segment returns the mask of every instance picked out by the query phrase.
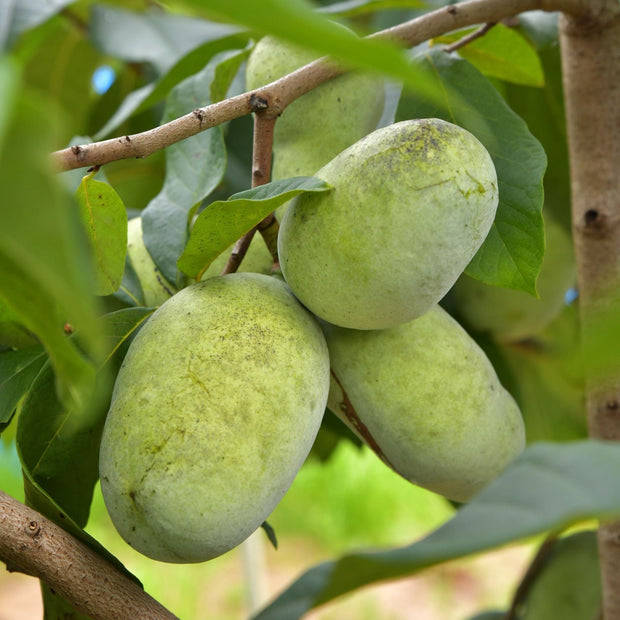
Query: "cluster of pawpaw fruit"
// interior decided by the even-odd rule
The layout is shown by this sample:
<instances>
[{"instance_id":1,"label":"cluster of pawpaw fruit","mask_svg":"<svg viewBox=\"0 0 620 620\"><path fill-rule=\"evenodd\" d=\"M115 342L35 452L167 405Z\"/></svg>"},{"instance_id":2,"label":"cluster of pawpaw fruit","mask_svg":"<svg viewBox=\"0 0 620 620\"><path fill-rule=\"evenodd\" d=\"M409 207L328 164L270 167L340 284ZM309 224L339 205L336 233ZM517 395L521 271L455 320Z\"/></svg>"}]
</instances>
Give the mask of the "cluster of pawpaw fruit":
<instances>
[{"instance_id":1,"label":"cluster of pawpaw fruit","mask_svg":"<svg viewBox=\"0 0 620 620\"><path fill-rule=\"evenodd\" d=\"M218 276L214 274L177 292L159 277L142 283L152 305L161 304L132 342L118 376L101 443L100 473L103 496L114 524L128 543L144 554L160 561L197 562L215 557L238 545L263 523L286 492L311 449L327 406L390 467L412 482L457 501L468 501L505 468L524 447L525 433L519 407L501 384L486 355L468 334L438 303L459 278L484 240L494 220L498 202L497 178L491 157L476 137L458 126L434 118L400 122L375 130L383 107L383 86L375 79L355 72L324 85L290 105L278 121L274 142L274 177L317 176L334 188L328 192L300 195L277 215L281 220L278 248L283 278L268 275L262 265L249 272ZM293 46L268 38L258 44L248 63L247 89L255 89L314 59ZM139 219L129 237L134 268L151 260L140 240ZM159 276L152 261L145 270Z\"/></svg>"}]
</instances>

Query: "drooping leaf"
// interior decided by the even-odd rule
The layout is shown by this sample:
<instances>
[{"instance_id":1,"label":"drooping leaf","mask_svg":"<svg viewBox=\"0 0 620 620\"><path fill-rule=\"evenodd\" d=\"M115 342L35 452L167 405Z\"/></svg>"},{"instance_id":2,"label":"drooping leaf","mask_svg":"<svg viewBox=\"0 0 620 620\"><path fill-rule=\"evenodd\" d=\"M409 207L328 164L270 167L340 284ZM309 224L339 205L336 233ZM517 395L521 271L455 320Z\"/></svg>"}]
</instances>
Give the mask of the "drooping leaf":
<instances>
[{"instance_id":1,"label":"drooping leaf","mask_svg":"<svg viewBox=\"0 0 620 620\"><path fill-rule=\"evenodd\" d=\"M325 16L313 10L312 6L304 0L265 0L258 4L252 0L238 0L233 3L226 0L211 0L208 5L208 13L216 18L247 26L263 34L270 34L282 39L333 57L348 65L386 74L397 80L402 81L416 92L434 96L428 77L408 62L402 50L385 41L362 39L331 21ZM205 4L199 0L187 0L192 4L203 9Z\"/></svg>"},{"instance_id":2,"label":"drooping leaf","mask_svg":"<svg viewBox=\"0 0 620 620\"><path fill-rule=\"evenodd\" d=\"M544 252L544 236L541 210L543 201L543 177L546 166L546 156L540 144L529 131L525 122L510 109L496 90L481 73L468 62L435 49L417 53L413 60L434 77L436 90L442 93L443 105L438 106L404 93L397 112L397 120L430 117L438 117L462 126L476 136L491 154L498 175L499 205L494 223L485 241L466 269L466 274L489 284L522 290L536 294L535 284Z\"/></svg>"},{"instance_id":3,"label":"drooping leaf","mask_svg":"<svg viewBox=\"0 0 620 620\"><path fill-rule=\"evenodd\" d=\"M426 567L553 530L561 530L573 524L592 518L612 518L620 514L620 487L617 483L617 472L620 467L620 446L614 442L586 440L567 444L540 443L529 447L503 473L468 504L462 507L451 520L417 543L396 550L352 553L338 559L317 565L304 574L273 602L255 616L253 620L295 620L311 609L359 587L376 582L412 574Z\"/></svg>"},{"instance_id":4,"label":"drooping leaf","mask_svg":"<svg viewBox=\"0 0 620 620\"><path fill-rule=\"evenodd\" d=\"M427 1L421 0L345 0L340 2L336 2L319 8L319 12L331 15L338 15L342 17L355 17L387 9L410 8L423 8L429 5Z\"/></svg>"},{"instance_id":5,"label":"drooping leaf","mask_svg":"<svg viewBox=\"0 0 620 620\"><path fill-rule=\"evenodd\" d=\"M127 212L121 199L113 188L108 184L94 179L92 174L87 174L83 179L76 192L76 198L81 219L85 227L91 246L95 264L95 295L108 295L113 293L118 289L123 275L127 243Z\"/></svg>"},{"instance_id":6,"label":"drooping leaf","mask_svg":"<svg viewBox=\"0 0 620 620\"><path fill-rule=\"evenodd\" d=\"M15 351L6 351L0 354L0 433L7 426L20 400L28 390L47 359L44 348L36 345L26 349Z\"/></svg>"},{"instance_id":7,"label":"drooping leaf","mask_svg":"<svg viewBox=\"0 0 620 620\"><path fill-rule=\"evenodd\" d=\"M536 51L519 32L500 23L496 25L481 37L469 43L458 50L458 54L468 61L484 74L507 81L528 86L539 87L544 86L544 75L541 62ZM467 29L450 33L434 38L432 44L452 44L476 29Z\"/></svg>"},{"instance_id":8,"label":"drooping leaf","mask_svg":"<svg viewBox=\"0 0 620 620\"><path fill-rule=\"evenodd\" d=\"M0 191L2 196L0 212L0 298L19 318L20 323L36 336L47 350L56 371L57 382L63 401L78 408L88 400L93 383L94 371L92 362L84 356L84 350L92 360L97 360L102 350L95 318L95 308L91 282L90 258L85 238L72 201L54 177L47 155L52 149L53 129L49 123L51 103L23 94L15 103L4 141L0 146ZM66 338L63 328L66 322L81 333L82 351Z\"/></svg>"},{"instance_id":9,"label":"drooping leaf","mask_svg":"<svg viewBox=\"0 0 620 620\"><path fill-rule=\"evenodd\" d=\"M220 52L231 49L239 49L247 43L248 34L239 33L225 36L214 40L210 40L194 49L181 58L165 73L156 81L140 88L130 93L107 122L96 134L96 139L100 139L109 134L128 118L147 109L165 98L173 88L183 80L199 72L213 56Z\"/></svg>"},{"instance_id":10,"label":"drooping leaf","mask_svg":"<svg viewBox=\"0 0 620 620\"><path fill-rule=\"evenodd\" d=\"M295 178L276 181L234 195L227 201L217 201L208 206L199 216L194 224L188 243L178 261L178 268L188 276L199 279L214 259L233 243L281 205L289 201L295 196L305 192L317 192L330 191L331 187L323 181L312 177L295 177Z\"/></svg>"},{"instance_id":11,"label":"drooping leaf","mask_svg":"<svg viewBox=\"0 0 620 620\"><path fill-rule=\"evenodd\" d=\"M134 12L119 8L97 4L93 7L90 23L90 34L93 41L105 54L131 62L150 62L160 73L169 69L176 61L196 47L206 42L218 39L238 32L238 28L227 25L161 11Z\"/></svg>"},{"instance_id":12,"label":"drooping leaf","mask_svg":"<svg viewBox=\"0 0 620 620\"><path fill-rule=\"evenodd\" d=\"M20 34L42 23L67 6L76 0L29 0L25 2L21 0L4 0L0 5L0 50L8 50Z\"/></svg>"},{"instance_id":13,"label":"drooping leaf","mask_svg":"<svg viewBox=\"0 0 620 620\"><path fill-rule=\"evenodd\" d=\"M188 221L190 210L212 192L224 175L226 164L226 153L222 129L219 125L169 147L166 152L166 179L161 191L142 212L142 226L144 242L152 258L166 279L177 286L181 284L176 262L182 253L188 238ZM247 54L247 50L235 50L220 53L213 58L201 72L181 82L172 92L168 100L163 120L165 122L211 102L209 90L221 63L226 63L228 77L232 80L231 61L235 60L240 64Z\"/></svg>"}]
</instances>

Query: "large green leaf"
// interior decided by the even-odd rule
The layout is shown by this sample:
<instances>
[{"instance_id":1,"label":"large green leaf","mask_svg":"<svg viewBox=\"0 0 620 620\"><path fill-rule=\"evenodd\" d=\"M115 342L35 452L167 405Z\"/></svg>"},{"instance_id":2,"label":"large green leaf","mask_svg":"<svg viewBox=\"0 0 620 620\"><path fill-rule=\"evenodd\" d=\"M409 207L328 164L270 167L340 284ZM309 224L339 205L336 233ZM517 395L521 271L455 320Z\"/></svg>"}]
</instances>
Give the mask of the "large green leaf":
<instances>
[{"instance_id":1,"label":"large green leaf","mask_svg":"<svg viewBox=\"0 0 620 620\"><path fill-rule=\"evenodd\" d=\"M94 179L92 172L83 178L76 192L76 199L78 204L80 216L86 230L91 246L95 264L95 295L108 295L113 293L118 289L123 275L127 243L127 215L125 206L115 190L108 184Z\"/></svg>"},{"instance_id":2,"label":"large green leaf","mask_svg":"<svg viewBox=\"0 0 620 620\"><path fill-rule=\"evenodd\" d=\"M529 86L540 87L544 85L544 76L540 60L536 51L522 35L514 29L501 24L497 24L483 36L469 43L458 50L458 54L467 60L483 73L506 81ZM473 32L473 28L450 33L433 39L433 43L442 44L450 44Z\"/></svg>"},{"instance_id":3,"label":"large green leaf","mask_svg":"<svg viewBox=\"0 0 620 620\"><path fill-rule=\"evenodd\" d=\"M111 56L130 62L149 62L160 72L166 71L180 58L193 49L207 41L218 39L238 32L238 28L227 25L161 11L134 12L101 4L93 6L90 22L90 34L93 41L101 51Z\"/></svg>"},{"instance_id":4,"label":"large green leaf","mask_svg":"<svg viewBox=\"0 0 620 620\"><path fill-rule=\"evenodd\" d=\"M40 340L47 350L54 366L61 395L67 404L79 407L88 400L94 376L93 362L85 357L84 350L95 361L102 351L95 319L95 309L91 283L92 277L88 247L72 201L54 177L47 154L52 150L53 131L49 121L54 106L39 98L22 96L16 101L0 150L0 191L2 195L0 210L0 299L18 316L20 322ZM62 327L69 322L75 330L80 331L83 351L66 337Z\"/></svg>"},{"instance_id":5,"label":"large green leaf","mask_svg":"<svg viewBox=\"0 0 620 620\"><path fill-rule=\"evenodd\" d=\"M20 400L29 389L33 381L46 361L47 357L43 348L35 345L26 349L17 351L6 351L0 354L0 433L7 426Z\"/></svg>"},{"instance_id":6,"label":"large green leaf","mask_svg":"<svg viewBox=\"0 0 620 620\"><path fill-rule=\"evenodd\" d=\"M142 212L143 239L148 251L166 279L172 283L181 284L176 262L182 253L188 238L188 220L191 209L211 193L222 179L226 166L226 152L222 129L219 125L169 147L166 152L166 179L162 190ZM185 80L175 87L168 100L163 122L169 121L198 107L211 103L210 87L214 80L222 81L222 73L218 72L218 66L223 65L229 84L248 51L235 50L220 53L213 58L201 72Z\"/></svg>"},{"instance_id":7,"label":"large green leaf","mask_svg":"<svg viewBox=\"0 0 620 620\"><path fill-rule=\"evenodd\" d=\"M301 193L329 191L331 187L321 180L311 177L295 177L295 178L276 181L234 195L227 201L217 201L208 206L196 220L186 247L178 262L178 266L187 276L199 279L215 258L277 208Z\"/></svg>"},{"instance_id":8,"label":"large green leaf","mask_svg":"<svg viewBox=\"0 0 620 620\"><path fill-rule=\"evenodd\" d=\"M533 137L524 121L513 112L486 78L468 62L437 49L418 52L413 59L434 79L436 91L442 95L443 105L435 105L416 97L405 94L401 99L397 113L397 120L428 117L439 117L459 125L473 133L489 151L497 171L499 188L499 204L496 218L487 238L466 269L467 274L489 284L522 290L535 294L535 284L544 252L544 236L541 210L543 202L543 177L546 166L546 156L539 142Z\"/></svg>"},{"instance_id":9,"label":"large green leaf","mask_svg":"<svg viewBox=\"0 0 620 620\"><path fill-rule=\"evenodd\" d=\"M403 82L417 92L435 96L427 76L407 61L405 53L390 43L374 39L365 41L314 10L312 6L304 0L268 0L258 3L253 0L238 0L233 3L227 0L211 0L206 8L202 0L187 0L192 4L207 11L214 17L250 27L261 33L270 34L291 42L334 57L352 67L358 67L385 74Z\"/></svg>"},{"instance_id":10,"label":"large green leaf","mask_svg":"<svg viewBox=\"0 0 620 620\"><path fill-rule=\"evenodd\" d=\"M94 486L98 478L98 452L100 437L112 390L110 363L120 364L121 355L116 355L153 311L143 308L123 310L104 317L107 353L97 376L97 387L86 410L67 407L56 397L53 370L50 364L46 365L37 376L20 408L16 440L23 469L29 478L62 508L78 526L83 527L86 523Z\"/></svg>"},{"instance_id":11,"label":"large green leaf","mask_svg":"<svg viewBox=\"0 0 620 620\"><path fill-rule=\"evenodd\" d=\"M96 134L96 139L100 139L107 135L114 130L129 117L143 111L164 99L175 86L185 79L199 72L214 55L225 50L240 48L247 43L248 35L240 33L225 36L205 43L194 49L181 58L165 73L156 81L140 88L130 93L107 122Z\"/></svg>"},{"instance_id":12,"label":"large green leaf","mask_svg":"<svg viewBox=\"0 0 620 620\"><path fill-rule=\"evenodd\" d=\"M592 518L611 518L620 514L620 486L617 482L617 473L620 468L620 445L614 442L585 440L567 444L540 443L531 446L470 503L462 507L451 520L419 542L396 550L352 553L335 561L325 562L310 569L273 602L255 616L255 620L295 620L313 608L359 587L375 582L405 576L436 564L553 530L561 530L573 524Z\"/></svg>"}]
</instances>

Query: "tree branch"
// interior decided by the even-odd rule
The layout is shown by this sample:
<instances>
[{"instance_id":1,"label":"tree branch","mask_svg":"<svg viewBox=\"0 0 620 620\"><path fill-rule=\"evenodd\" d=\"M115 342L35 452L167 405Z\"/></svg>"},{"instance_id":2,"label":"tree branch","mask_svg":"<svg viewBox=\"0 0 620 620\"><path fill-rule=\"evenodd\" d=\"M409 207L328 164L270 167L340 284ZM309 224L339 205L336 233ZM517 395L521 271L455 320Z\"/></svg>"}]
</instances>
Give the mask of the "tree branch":
<instances>
[{"instance_id":1,"label":"tree branch","mask_svg":"<svg viewBox=\"0 0 620 620\"><path fill-rule=\"evenodd\" d=\"M273 137L277 116L266 112L256 112L254 118L252 177L252 188L257 187L270 181L271 173L271 166ZM247 251L252 240L257 230L266 230L277 224L274 215L270 214L264 220L238 240L235 245L226 265L222 271L222 275L236 272ZM268 246L271 253L275 252L277 258L277 249Z\"/></svg>"},{"instance_id":2,"label":"tree branch","mask_svg":"<svg viewBox=\"0 0 620 620\"><path fill-rule=\"evenodd\" d=\"M514 594L512 602L504 620L516 620L523 604L527 598L532 587L544 567L558 537L557 533L551 533L544 541L539 548L536 554L525 573Z\"/></svg>"},{"instance_id":3,"label":"tree branch","mask_svg":"<svg viewBox=\"0 0 620 620\"><path fill-rule=\"evenodd\" d=\"M245 93L194 111L170 122L142 133L115 138L82 146L75 146L54 152L52 158L54 166L60 171L105 164L119 159L142 158L207 129L250 113L269 110L272 115L277 116L294 100L325 82L347 71L327 59L319 59L272 83L250 93ZM450 31L486 22L497 22L529 10L562 11L577 16L587 15L590 11L589 0L486 0L469 0L458 4L441 8L410 21L374 34L367 38L378 38L391 41L399 45L410 47Z\"/></svg>"},{"instance_id":4,"label":"tree branch","mask_svg":"<svg viewBox=\"0 0 620 620\"><path fill-rule=\"evenodd\" d=\"M488 22L469 34L454 42L454 43L443 48L446 53L451 53L458 50L479 38L483 36L492 28L496 25L496 22Z\"/></svg>"},{"instance_id":5,"label":"tree branch","mask_svg":"<svg viewBox=\"0 0 620 620\"><path fill-rule=\"evenodd\" d=\"M16 570L39 578L60 594L78 611L96 620L125 620L129 618L148 618L154 620L170 620L177 618L151 597L136 583L122 574L97 553L37 512L27 507L0 490L0 559L5 562L9 570Z\"/></svg>"}]
</instances>

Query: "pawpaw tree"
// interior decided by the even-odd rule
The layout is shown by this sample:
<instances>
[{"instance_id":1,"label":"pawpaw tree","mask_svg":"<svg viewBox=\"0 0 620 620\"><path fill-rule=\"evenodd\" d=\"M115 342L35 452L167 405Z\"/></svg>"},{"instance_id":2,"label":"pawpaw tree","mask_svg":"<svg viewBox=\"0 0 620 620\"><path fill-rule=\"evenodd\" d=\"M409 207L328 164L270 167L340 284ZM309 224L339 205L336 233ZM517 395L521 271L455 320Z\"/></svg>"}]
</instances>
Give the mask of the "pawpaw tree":
<instances>
[{"instance_id":1,"label":"pawpaw tree","mask_svg":"<svg viewBox=\"0 0 620 620\"><path fill-rule=\"evenodd\" d=\"M156 560L200 563L233 548L260 527L276 543L269 516L310 453L328 463L336 445L368 445L392 472L447 498L452 515L443 525L399 548L352 551L311 567L266 603L248 612L257 620L293 619L358 588L419 573L439 564L533 538L539 548L506 610L481 611L481 617L545 618L551 609L566 618L620 618L619 548L620 388L620 177L620 5L614 0L390 0L219 2L176 0L166 3L25 0L4 3L0 34L0 433L18 456L23 479L22 503L0 481L0 558L8 569L40 578L46 618L175 618L106 547L86 530L99 475L110 515L126 541Z\"/></svg>"}]
</instances>

